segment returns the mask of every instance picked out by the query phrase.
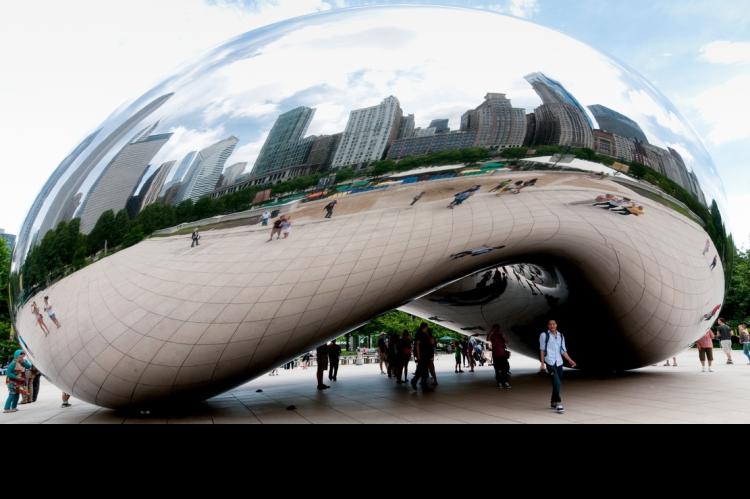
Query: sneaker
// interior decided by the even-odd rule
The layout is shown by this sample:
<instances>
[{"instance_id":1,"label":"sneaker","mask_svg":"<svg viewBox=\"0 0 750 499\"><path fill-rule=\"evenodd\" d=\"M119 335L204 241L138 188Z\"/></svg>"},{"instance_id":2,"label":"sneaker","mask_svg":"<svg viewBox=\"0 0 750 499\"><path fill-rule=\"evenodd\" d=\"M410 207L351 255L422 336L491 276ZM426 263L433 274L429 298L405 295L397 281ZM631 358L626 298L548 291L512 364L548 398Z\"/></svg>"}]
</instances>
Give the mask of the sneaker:
<instances>
[{"instance_id":1,"label":"sneaker","mask_svg":"<svg viewBox=\"0 0 750 499\"><path fill-rule=\"evenodd\" d=\"M728 360L727 365L732 365L734 364L733 361L729 361Z\"/></svg>"},{"instance_id":2,"label":"sneaker","mask_svg":"<svg viewBox=\"0 0 750 499\"><path fill-rule=\"evenodd\" d=\"M556 410L558 414L563 414L565 413L565 409L563 405L557 405Z\"/></svg>"},{"instance_id":3,"label":"sneaker","mask_svg":"<svg viewBox=\"0 0 750 499\"><path fill-rule=\"evenodd\" d=\"M552 410L556 410L558 406L556 403L552 403L550 407Z\"/></svg>"},{"instance_id":4,"label":"sneaker","mask_svg":"<svg viewBox=\"0 0 750 499\"><path fill-rule=\"evenodd\" d=\"M707 371L705 367L703 367L702 370L703 373L706 373Z\"/></svg>"},{"instance_id":5,"label":"sneaker","mask_svg":"<svg viewBox=\"0 0 750 499\"><path fill-rule=\"evenodd\" d=\"M5 414L9 414L13 412L10 410L4 410L3 413Z\"/></svg>"},{"instance_id":6,"label":"sneaker","mask_svg":"<svg viewBox=\"0 0 750 499\"><path fill-rule=\"evenodd\" d=\"M331 386L324 385L320 385L316 388L320 391L323 391L331 388L329 387Z\"/></svg>"},{"instance_id":7,"label":"sneaker","mask_svg":"<svg viewBox=\"0 0 750 499\"><path fill-rule=\"evenodd\" d=\"M505 383L503 386L503 388L507 390L507 389L511 389L512 388L510 384L511 383Z\"/></svg>"},{"instance_id":8,"label":"sneaker","mask_svg":"<svg viewBox=\"0 0 750 499\"><path fill-rule=\"evenodd\" d=\"M60 406L63 408L68 408L72 406L72 404L68 403L64 403Z\"/></svg>"},{"instance_id":9,"label":"sneaker","mask_svg":"<svg viewBox=\"0 0 750 499\"><path fill-rule=\"evenodd\" d=\"M711 368L710 368L707 370L711 373L712 373L715 371Z\"/></svg>"}]
</instances>

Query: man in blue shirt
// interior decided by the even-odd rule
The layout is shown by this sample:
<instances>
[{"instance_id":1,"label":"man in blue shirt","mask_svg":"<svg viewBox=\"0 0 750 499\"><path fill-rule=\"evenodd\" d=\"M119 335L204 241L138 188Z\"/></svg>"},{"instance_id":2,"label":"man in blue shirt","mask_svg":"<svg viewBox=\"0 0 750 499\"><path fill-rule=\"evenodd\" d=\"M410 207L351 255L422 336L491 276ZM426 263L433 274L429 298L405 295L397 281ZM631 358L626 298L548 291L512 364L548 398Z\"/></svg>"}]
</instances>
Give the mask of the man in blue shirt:
<instances>
[{"instance_id":1,"label":"man in blue shirt","mask_svg":"<svg viewBox=\"0 0 750 499\"><path fill-rule=\"evenodd\" d=\"M563 334L558 331L558 326L555 320L548 321L548 331L540 334L540 349L541 371L545 370L551 375L553 388L551 403L551 408L555 410L562 415L565 411L561 397L561 385L564 368L564 361L567 360L571 367L575 368L577 364L572 360L568 353L565 339Z\"/></svg>"}]
</instances>

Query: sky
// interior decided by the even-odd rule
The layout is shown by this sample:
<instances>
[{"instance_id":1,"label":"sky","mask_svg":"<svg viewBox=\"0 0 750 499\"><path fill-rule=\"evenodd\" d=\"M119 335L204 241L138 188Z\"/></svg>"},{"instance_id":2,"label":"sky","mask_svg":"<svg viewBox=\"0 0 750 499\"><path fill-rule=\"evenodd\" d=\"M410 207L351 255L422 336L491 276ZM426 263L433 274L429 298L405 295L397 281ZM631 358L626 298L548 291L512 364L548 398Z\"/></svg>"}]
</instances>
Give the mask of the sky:
<instances>
[{"instance_id":1,"label":"sky","mask_svg":"<svg viewBox=\"0 0 750 499\"><path fill-rule=\"evenodd\" d=\"M5 155L0 176L0 228L15 234L45 179L78 142L119 107L148 90L186 62L237 35L264 25L300 15L350 6L400 3L453 5L488 9L527 19L562 32L591 45L643 74L676 105L692 124L710 152L724 182L729 200L730 228L739 244L747 246L750 241L750 218L745 214L750 203L750 174L745 166L750 154L750 130L745 117L750 115L750 13L744 0L529 0L373 2L356 0L136 0L121 2L92 0L41 0L34 2L6 2L0 11L0 62L4 71L0 83L0 146ZM447 32L444 43L450 43L451 34Z\"/></svg>"}]
</instances>

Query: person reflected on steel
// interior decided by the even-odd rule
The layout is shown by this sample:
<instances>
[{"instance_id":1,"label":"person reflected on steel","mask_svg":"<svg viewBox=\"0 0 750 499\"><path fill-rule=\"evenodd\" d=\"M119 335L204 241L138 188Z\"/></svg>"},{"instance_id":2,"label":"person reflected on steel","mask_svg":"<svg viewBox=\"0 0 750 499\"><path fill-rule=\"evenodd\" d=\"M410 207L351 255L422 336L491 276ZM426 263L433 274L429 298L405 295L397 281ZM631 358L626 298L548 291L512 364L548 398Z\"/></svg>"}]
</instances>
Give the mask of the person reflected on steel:
<instances>
[{"instance_id":1,"label":"person reflected on steel","mask_svg":"<svg viewBox=\"0 0 750 499\"><path fill-rule=\"evenodd\" d=\"M333 201L324 207L326 213L325 218L327 219L331 219L333 215L334 209L335 209L337 205L337 201L335 200Z\"/></svg>"},{"instance_id":2,"label":"person reflected on steel","mask_svg":"<svg viewBox=\"0 0 750 499\"><path fill-rule=\"evenodd\" d=\"M49 301L49 297L45 295L44 300L44 310L47 314L51 321L56 325L57 329L61 329L61 324L57 318L53 308Z\"/></svg>"},{"instance_id":3,"label":"person reflected on steel","mask_svg":"<svg viewBox=\"0 0 750 499\"><path fill-rule=\"evenodd\" d=\"M43 315L42 315L36 302L33 302L32 305L31 310L36 319L37 324L46 336L50 333L49 329L44 321Z\"/></svg>"},{"instance_id":4,"label":"person reflected on steel","mask_svg":"<svg viewBox=\"0 0 750 499\"><path fill-rule=\"evenodd\" d=\"M196 230L198 229L194 230L191 236L192 244L191 243L191 248L193 248L200 245L199 240L200 242L201 236L198 230Z\"/></svg>"},{"instance_id":5,"label":"person reflected on steel","mask_svg":"<svg viewBox=\"0 0 750 499\"><path fill-rule=\"evenodd\" d=\"M424 197L426 193L424 192L422 192L414 198L410 206L412 206L412 207L417 203Z\"/></svg>"},{"instance_id":6,"label":"person reflected on steel","mask_svg":"<svg viewBox=\"0 0 750 499\"><path fill-rule=\"evenodd\" d=\"M333 340L328 347L329 371L329 380L337 383L337 376L339 367L342 348Z\"/></svg>"},{"instance_id":7,"label":"person reflected on steel","mask_svg":"<svg viewBox=\"0 0 750 499\"><path fill-rule=\"evenodd\" d=\"M326 390L330 388L330 386L324 384L323 381L324 372L328 369L328 346L329 345L325 344L318 347L316 351L317 371L316 373L318 385L317 388L320 391Z\"/></svg>"}]
</instances>

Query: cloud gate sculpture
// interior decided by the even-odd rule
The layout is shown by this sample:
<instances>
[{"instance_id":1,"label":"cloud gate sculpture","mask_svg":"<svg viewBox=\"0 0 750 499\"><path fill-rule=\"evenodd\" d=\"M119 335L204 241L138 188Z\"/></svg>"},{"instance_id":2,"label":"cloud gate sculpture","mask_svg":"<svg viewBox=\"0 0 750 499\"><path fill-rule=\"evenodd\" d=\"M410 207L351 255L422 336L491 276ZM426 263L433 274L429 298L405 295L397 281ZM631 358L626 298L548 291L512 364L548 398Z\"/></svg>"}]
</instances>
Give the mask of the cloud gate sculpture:
<instances>
[{"instance_id":1,"label":"cloud gate sculpture","mask_svg":"<svg viewBox=\"0 0 750 499\"><path fill-rule=\"evenodd\" d=\"M521 20L478 10L425 7L386 7L342 10L287 21L245 34L202 56L135 101L120 108L78 145L53 173L29 211L14 254L11 283L16 331L32 360L55 385L86 401L110 408L136 408L207 398L232 388L357 327L396 307L465 334L484 334L494 322L503 325L516 352L536 356L538 337L549 317L556 317L582 369L633 369L664 359L699 338L716 317L724 299L724 274L708 219L711 207L723 204L722 186L708 154L688 124L662 95L634 72L570 37ZM269 227L260 222L265 210L272 214Z\"/></svg>"}]
</instances>

